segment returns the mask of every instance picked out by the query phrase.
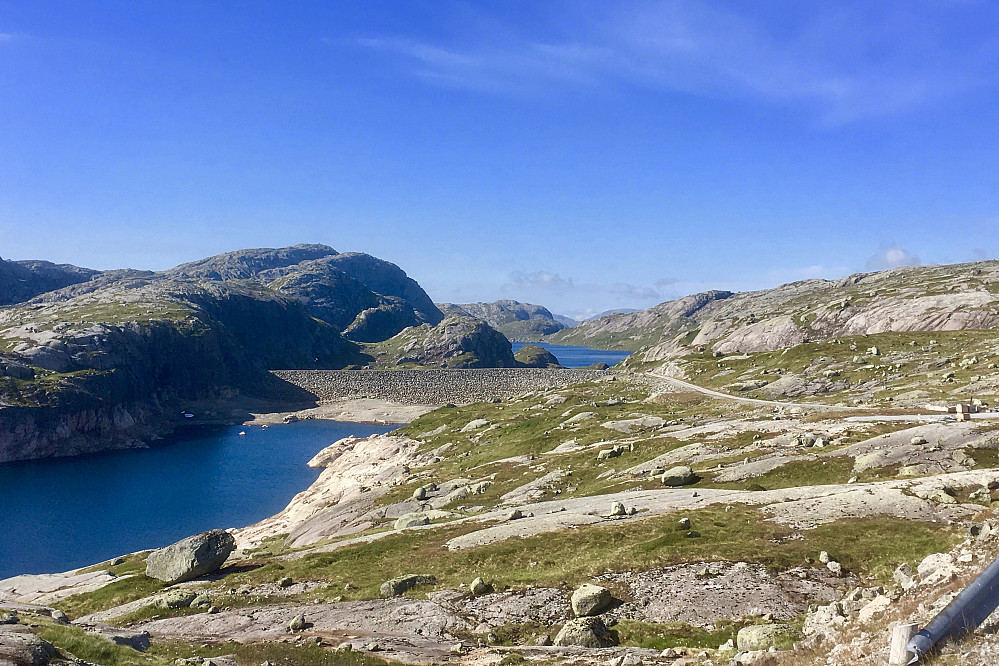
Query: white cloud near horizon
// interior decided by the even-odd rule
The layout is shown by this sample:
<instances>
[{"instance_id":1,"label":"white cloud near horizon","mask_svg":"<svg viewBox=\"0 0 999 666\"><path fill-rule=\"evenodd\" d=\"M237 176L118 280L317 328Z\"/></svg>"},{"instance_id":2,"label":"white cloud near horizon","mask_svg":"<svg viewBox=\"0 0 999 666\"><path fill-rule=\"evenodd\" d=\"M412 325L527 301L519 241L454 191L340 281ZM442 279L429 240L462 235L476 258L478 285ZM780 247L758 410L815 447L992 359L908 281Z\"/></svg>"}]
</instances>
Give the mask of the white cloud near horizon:
<instances>
[{"instance_id":1,"label":"white cloud near horizon","mask_svg":"<svg viewBox=\"0 0 999 666\"><path fill-rule=\"evenodd\" d=\"M922 263L919 257L896 243L882 245L875 254L870 257L865 264L865 271L876 271L887 270L904 266L910 266L919 265Z\"/></svg>"},{"instance_id":2,"label":"white cloud near horizon","mask_svg":"<svg viewBox=\"0 0 999 666\"><path fill-rule=\"evenodd\" d=\"M491 20L478 21L480 29L449 44L405 36L378 36L355 40L360 47L393 55L407 63L412 74L432 84L510 95L550 94L553 88L605 88L624 83L709 97L754 99L773 104L804 104L814 108L825 123L837 124L894 113L999 81L993 62L999 57L999 35L979 42L961 41L962 27L974 21L974 6L945 9L928 2L913 2L897 13L864 4L817 7L779 22L745 8L737 10L686 0L660 2L615 3L608 5L589 5L590 13L573 4L551 32L559 37L543 41Z\"/></svg>"},{"instance_id":3,"label":"white cloud near horizon","mask_svg":"<svg viewBox=\"0 0 999 666\"><path fill-rule=\"evenodd\" d=\"M643 309L692 292L685 290L704 286L682 283L674 278L661 278L650 284L634 284L626 282L617 282L606 284L583 282L547 270L529 271L515 271L509 274L509 281L500 287L500 293L506 298L543 305L555 313L581 320L608 310L627 308Z\"/></svg>"}]
</instances>

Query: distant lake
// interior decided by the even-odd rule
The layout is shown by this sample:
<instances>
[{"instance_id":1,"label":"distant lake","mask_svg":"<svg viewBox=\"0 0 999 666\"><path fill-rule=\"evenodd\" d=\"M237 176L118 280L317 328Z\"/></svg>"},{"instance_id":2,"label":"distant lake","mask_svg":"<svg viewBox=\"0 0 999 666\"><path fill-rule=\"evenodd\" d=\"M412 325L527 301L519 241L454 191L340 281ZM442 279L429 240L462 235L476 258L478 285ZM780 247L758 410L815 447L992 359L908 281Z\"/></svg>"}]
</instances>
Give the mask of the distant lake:
<instances>
[{"instance_id":1,"label":"distant lake","mask_svg":"<svg viewBox=\"0 0 999 666\"><path fill-rule=\"evenodd\" d=\"M321 471L305 464L321 449L342 437L384 433L398 427L318 420L307 420L264 428L259 426L229 426L195 431L166 440L167 446L67 458L0 464L0 483L3 511L0 521L0 579L20 574L59 572L100 562L122 554L167 545L192 534L214 528L244 527L281 511L295 495L316 480Z\"/></svg>"},{"instance_id":2,"label":"distant lake","mask_svg":"<svg viewBox=\"0 0 999 666\"><path fill-rule=\"evenodd\" d=\"M525 345L532 344L542 347L552 353L564 367L571 368L585 367L593 364L602 362L612 366L629 356L632 352L597 350L579 346L560 345L547 343L535 343L513 342L512 346L515 353Z\"/></svg>"}]
</instances>

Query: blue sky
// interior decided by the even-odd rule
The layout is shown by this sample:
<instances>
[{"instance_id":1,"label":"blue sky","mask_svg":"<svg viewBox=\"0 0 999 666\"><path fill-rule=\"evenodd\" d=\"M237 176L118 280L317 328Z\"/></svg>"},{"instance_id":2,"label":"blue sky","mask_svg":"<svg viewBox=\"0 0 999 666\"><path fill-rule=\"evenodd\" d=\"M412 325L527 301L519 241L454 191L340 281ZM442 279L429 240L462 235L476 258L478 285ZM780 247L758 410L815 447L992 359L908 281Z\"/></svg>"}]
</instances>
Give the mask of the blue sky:
<instances>
[{"instance_id":1,"label":"blue sky","mask_svg":"<svg viewBox=\"0 0 999 666\"><path fill-rule=\"evenodd\" d=\"M956 0L885 2L444 2L100 2L34 0L0 7L0 257L41 258L100 268L162 268L230 249L322 241L342 251L363 251L398 263L440 302L519 298L576 317L615 307L641 307L707 288L749 289L908 263L947 263L997 257L999 242L999 2Z\"/></svg>"}]
</instances>

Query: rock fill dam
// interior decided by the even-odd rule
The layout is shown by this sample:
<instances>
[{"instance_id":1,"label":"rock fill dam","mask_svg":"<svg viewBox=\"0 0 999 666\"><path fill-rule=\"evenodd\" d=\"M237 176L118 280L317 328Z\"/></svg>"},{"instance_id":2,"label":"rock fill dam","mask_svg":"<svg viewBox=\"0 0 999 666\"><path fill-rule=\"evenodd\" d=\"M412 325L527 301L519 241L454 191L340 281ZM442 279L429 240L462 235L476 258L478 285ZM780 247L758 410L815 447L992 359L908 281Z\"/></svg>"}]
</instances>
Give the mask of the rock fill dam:
<instances>
[{"instance_id":1,"label":"rock fill dam","mask_svg":"<svg viewBox=\"0 0 999 666\"><path fill-rule=\"evenodd\" d=\"M497 368L493 369L462 369L371 371L286 370L272 371L275 376L313 394L322 402L332 402L345 399L372 398L410 404L436 405L449 403L462 404L508 398L528 392L555 389L581 382L594 380L606 375L611 371L584 369L526 369Z\"/></svg>"}]
</instances>

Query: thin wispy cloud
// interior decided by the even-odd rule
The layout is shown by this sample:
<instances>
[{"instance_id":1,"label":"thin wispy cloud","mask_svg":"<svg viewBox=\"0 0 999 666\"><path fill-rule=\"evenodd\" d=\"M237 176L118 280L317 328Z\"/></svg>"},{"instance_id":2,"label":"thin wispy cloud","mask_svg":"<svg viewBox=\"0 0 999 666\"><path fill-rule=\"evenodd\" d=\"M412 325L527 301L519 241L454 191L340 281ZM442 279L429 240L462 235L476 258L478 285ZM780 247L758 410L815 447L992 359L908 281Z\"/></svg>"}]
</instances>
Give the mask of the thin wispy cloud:
<instances>
[{"instance_id":1,"label":"thin wispy cloud","mask_svg":"<svg viewBox=\"0 0 999 666\"><path fill-rule=\"evenodd\" d=\"M516 271L510 274L508 282L502 285L500 291L503 297L545 305L573 318L583 319L603 311L616 308L642 309L692 292L686 290L699 286L680 282L674 278L659 279L650 284L635 284L626 282L601 283L578 280L545 270L532 271Z\"/></svg>"},{"instance_id":2,"label":"thin wispy cloud","mask_svg":"<svg viewBox=\"0 0 999 666\"><path fill-rule=\"evenodd\" d=\"M510 282L503 288L510 288L533 289L539 288L546 289L557 289L572 288L576 286L571 278L563 278L556 273L541 270L541 271L530 272L518 271L512 272L509 276Z\"/></svg>"},{"instance_id":3,"label":"thin wispy cloud","mask_svg":"<svg viewBox=\"0 0 999 666\"><path fill-rule=\"evenodd\" d=\"M797 104L812 107L824 122L837 124L901 111L997 83L993 62L999 57L999 38L978 32L979 40L967 34L977 11L992 11L971 6L945 8L933 3L914 2L903 12L888 12L862 4L815 7L784 22L768 21L749 5L739 11L701 3L674 0L669 2L616 3L612 5L572 5L550 41L529 38L509 28L473 35L451 45L402 36L358 39L360 47L397 55L412 74L432 83L514 96L561 87L566 90L632 84L718 98L749 98L772 104Z\"/></svg>"}]
</instances>

